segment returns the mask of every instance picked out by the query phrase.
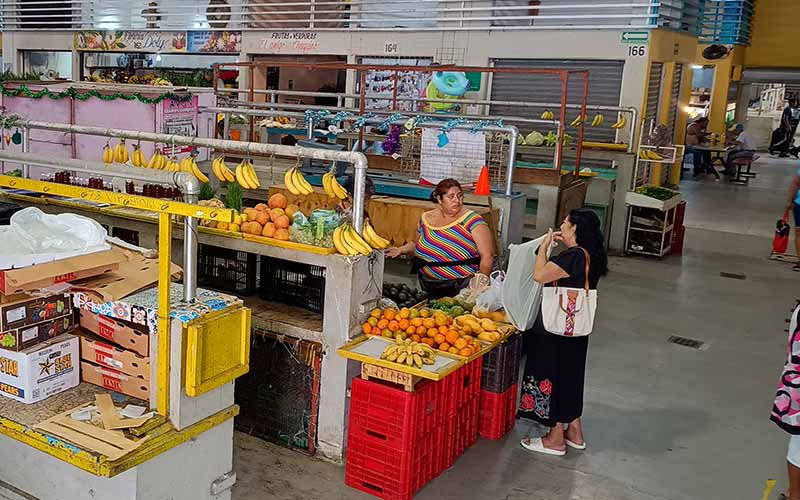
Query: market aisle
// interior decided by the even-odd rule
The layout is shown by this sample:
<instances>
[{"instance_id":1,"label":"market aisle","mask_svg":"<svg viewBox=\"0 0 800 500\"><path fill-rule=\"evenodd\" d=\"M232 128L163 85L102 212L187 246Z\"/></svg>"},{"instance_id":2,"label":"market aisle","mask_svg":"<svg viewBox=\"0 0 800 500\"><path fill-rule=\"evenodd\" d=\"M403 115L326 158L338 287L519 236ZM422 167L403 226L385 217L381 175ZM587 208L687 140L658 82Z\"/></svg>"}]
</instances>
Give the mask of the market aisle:
<instances>
[{"instance_id":1,"label":"market aisle","mask_svg":"<svg viewBox=\"0 0 800 500\"><path fill-rule=\"evenodd\" d=\"M500 443L480 439L455 464L416 495L419 500L449 499L568 500L719 500L759 498L766 478L777 478L779 488L785 487L785 435L767 420L785 349L784 319L798 294L798 275L791 272L788 265L767 260L775 208L781 206L792 164L773 160L749 188L704 181L684 183L689 205L685 255L663 259L611 258L611 273L601 286L601 307L590 343L585 418L588 450L559 458L536 456L522 449L518 442L532 427L522 423ZM235 500L277 499L365 499L370 497L344 486L344 468L322 463L246 436L236 436L236 469L240 479L234 495ZM707 350L695 350L666 343L673 334L706 342ZM734 215L738 225L718 224L719 215ZM720 277L720 272L745 275L743 280Z\"/></svg>"}]
</instances>

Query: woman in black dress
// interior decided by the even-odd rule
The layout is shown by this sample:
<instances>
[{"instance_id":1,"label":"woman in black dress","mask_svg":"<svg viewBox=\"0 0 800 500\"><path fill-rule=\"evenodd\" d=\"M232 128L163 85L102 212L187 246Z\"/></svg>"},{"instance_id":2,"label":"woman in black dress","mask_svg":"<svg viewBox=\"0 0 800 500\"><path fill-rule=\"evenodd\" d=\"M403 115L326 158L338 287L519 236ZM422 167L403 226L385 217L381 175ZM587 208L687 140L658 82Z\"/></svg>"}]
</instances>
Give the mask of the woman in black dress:
<instances>
[{"instance_id":1,"label":"woman in black dress","mask_svg":"<svg viewBox=\"0 0 800 500\"><path fill-rule=\"evenodd\" d=\"M586 358L589 336L570 337L549 333L543 326L541 311L532 329L525 333L525 348L527 356L518 415L523 418L532 419L551 429L544 437L526 437L520 444L527 449L547 454L561 456L565 454L567 446L582 450L586 447L580 420L582 414ZM581 288L585 286L585 249L590 256L589 285L591 289L596 289L599 278L607 273L607 260L599 219L595 213L587 209L577 209L572 211L560 226L560 231L550 234L539 248L534 271L534 280L552 287L556 280L561 287ZM561 242L567 248L557 256L547 259L547 249Z\"/></svg>"}]
</instances>

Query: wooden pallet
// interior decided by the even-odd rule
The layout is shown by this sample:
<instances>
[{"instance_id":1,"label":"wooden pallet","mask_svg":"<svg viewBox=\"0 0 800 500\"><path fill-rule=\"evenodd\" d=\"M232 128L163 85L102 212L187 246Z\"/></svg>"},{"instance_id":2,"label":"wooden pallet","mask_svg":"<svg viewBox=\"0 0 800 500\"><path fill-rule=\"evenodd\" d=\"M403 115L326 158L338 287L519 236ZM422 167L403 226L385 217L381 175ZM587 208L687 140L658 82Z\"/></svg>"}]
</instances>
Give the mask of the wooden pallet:
<instances>
[{"instance_id":1,"label":"wooden pallet","mask_svg":"<svg viewBox=\"0 0 800 500\"><path fill-rule=\"evenodd\" d=\"M141 445L146 439L136 441L126 438L123 432L118 430L107 430L87 422L73 420L70 415L77 410L89 405L88 403L64 412L35 425L36 429L65 440L83 449L103 455L110 461L119 459L129 454Z\"/></svg>"},{"instance_id":2,"label":"wooden pallet","mask_svg":"<svg viewBox=\"0 0 800 500\"><path fill-rule=\"evenodd\" d=\"M414 392L415 385L424 378L396 370L391 369L362 362L361 375L364 380L369 380L370 377L394 383L403 386L406 392Z\"/></svg>"}]
</instances>

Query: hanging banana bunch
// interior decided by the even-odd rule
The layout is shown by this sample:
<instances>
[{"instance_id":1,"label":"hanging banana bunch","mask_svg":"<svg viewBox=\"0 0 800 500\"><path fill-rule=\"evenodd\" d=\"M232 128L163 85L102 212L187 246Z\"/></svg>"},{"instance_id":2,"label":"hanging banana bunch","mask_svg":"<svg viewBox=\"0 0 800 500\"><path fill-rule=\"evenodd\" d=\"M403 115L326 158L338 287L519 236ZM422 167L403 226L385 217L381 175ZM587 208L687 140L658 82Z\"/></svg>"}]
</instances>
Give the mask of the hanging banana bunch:
<instances>
[{"instance_id":1,"label":"hanging banana bunch","mask_svg":"<svg viewBox=\"0 0 800 500\"><path fill-rule=\"evenodd\" d=\"M284 178L284 182L291 193L295 195L309 195L313 193L313 188L300 171L298 167L294 166L285 173Z\"/></svg>"},{"instance_id":2,"label":"hanging banana bunch","mask_svg":"<svg viewBox=\"0 0 800 500\"><path fill-rule=\"evenodd\" d=\"M125 145L125 140L124 138L114 147L114 151L113 158L114 162L124 164L128 162L129 158L129 153L127 148Z\"/></svg>"},{"instance_id":3,"label":"hanging banana bunch","mask_svg":"<svg viewBox=\"0 0 800 500\"><path fill-rule=\"evenodd\" d=\"M625 127L626 123L626 119L624 115L620 114L619 118L618 119L615 123L611 125L611 128L616 129L620 129Z\"/></svg>"},{"instance_id":4,"label":"hanging banana bunch","mask_svg":"<svg viewBox=\"0 0 800 500\"><path fill-rule=\"evenodd\" d=\"M596 127L602 125L604 122L604 116L600 113L598 111L594 117L591 123L591 126Z\"/></svg>"},{"instance_id":5,"label":"hanging banana bunch","mask_svg":"<svg viewBox=\"0 0 800 500\"><path fill-rule=\"evenodd\" d=\"M222 182L234 182L235 178L234 174L225 163L223 156L217 156L212 162L212 171L217 178Z\"/></svg>"},{"instance_id":6,"label":"hanging banana bunch","mask_svg":"<svg viewBox=\"0 0 800 500\"><path fill-rule=\"evenodd\" d=\"M114 152L108 142L103 148L102 153L102 161L107 164L110 164L114 162Z\"/></svg>"},{"instance_id":7,"label":"hanging banana bunch","mask_svg":"<svg viewBox=\"0 0 800 500\"><path fill-rule=\"evenodd\" d=\"M260 188L260 182L250 160L245 158L236 168L233 175L237 183L245 189L254 190ZM222 171L223 175L226 172Z\"/></svg>"},{"instance_id":8,"label":"hanging banana bunch","mask_svg":"<svg viewBox=\"0 0 800 500\"><path fill-rule=\"evenodd\" d=\"M338 181L333 172L328 172L322 176L323 187L325 192L331 198L336 198L343 200L347 198L348 194Z\"/></svg>"}]
</instances>

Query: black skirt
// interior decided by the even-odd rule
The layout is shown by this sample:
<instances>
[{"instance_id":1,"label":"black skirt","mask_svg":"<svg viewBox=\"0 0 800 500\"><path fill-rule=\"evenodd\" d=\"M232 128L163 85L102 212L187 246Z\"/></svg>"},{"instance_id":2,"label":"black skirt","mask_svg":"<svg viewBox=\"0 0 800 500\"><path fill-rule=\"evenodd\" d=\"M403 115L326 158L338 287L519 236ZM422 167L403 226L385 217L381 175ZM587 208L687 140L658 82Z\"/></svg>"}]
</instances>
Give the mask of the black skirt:
<instances>
[{"instance_id":1,"label":"black skirt","mask_svg":"<svg viewBox=\"0 0 800 500\"><path fill-rule=\"evenodd\" d=\"M531 330L524 332L525 349L527 356L518 413L519 417L534 420L548 427L553 427L559 423L568 423L582 416L586 360L588 345L588 336L576 337L566 337L550 333L545 330L540 314Z\"/></svg>"}]
</instances>

